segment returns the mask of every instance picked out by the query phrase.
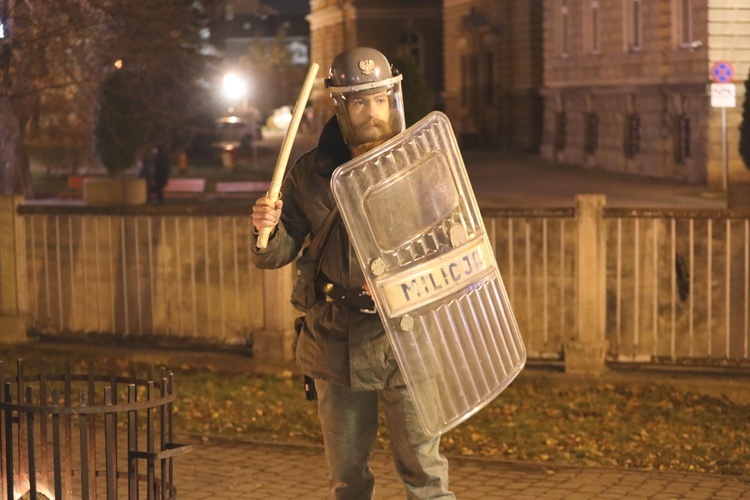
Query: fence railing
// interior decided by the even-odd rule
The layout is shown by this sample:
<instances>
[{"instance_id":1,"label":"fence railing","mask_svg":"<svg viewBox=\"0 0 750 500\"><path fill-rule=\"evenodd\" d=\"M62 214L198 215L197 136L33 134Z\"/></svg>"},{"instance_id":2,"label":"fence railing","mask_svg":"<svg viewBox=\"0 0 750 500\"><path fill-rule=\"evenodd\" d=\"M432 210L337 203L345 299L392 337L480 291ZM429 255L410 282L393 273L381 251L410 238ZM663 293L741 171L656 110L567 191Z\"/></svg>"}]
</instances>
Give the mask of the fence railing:
<instances>
[{"instance_id":1,"label":"fence railing","mask_svg":"<svg viewBox=\"0 0 750 500\"><path fill-rule=\"evenodd\" d=\"M244 344L250 341L252 332L264 328L262 272L254 268L250 260L249 221L246 208L223 210L189 210L171 207L160 210L122 209L118 212L86 207L40 207L24 206L19 210L25 219L28 303L34 330L47 335L78 333L132 337L150 337L220 344Z\"/></svg>"},{"instance_id":2,"label":"fence railing","mask_svg":"<svg viewBox=\"0 0 750 500\"><path fill-rule=\"evenodd\" d=\"M606 227L606 323L607 357L610 362L720 365L748 365L750 345L750 215L747 211L670 209L603 209L601 215ZM577 217L574 209L540 210L495 209L482 211L493 242L497 260L531 359L565 359L566 340L578 333L576 303L584 290L576 285Z\"/></svg>"},{"instance_id":3,"label":"fence railing","mask_svg":"<svg viewBox=\"0 0 750 500\"><path fill-rule=\"evenodd\" d=\"M605 209L602 196L580 196L575 208L534 210L504 209L482 211L508 293L531 360L565 362L567 366L579 351L575 343L603 345L608 362L731 365L747 365L750 340L750 212L721 210ZM259 345L260 339L274 339L284 345L271 348L275 356L287 357L291 354L293 310L288 303L292 271L259 271L250 262L249 207L236 204L122 207L117 209L76 206L25 205L16 201L10 217L5 209L0 216L0 224L13 224L16 241L0 246L3 317L13 316L13 310L28 314L32 331L47 335L66 336L82 334L107 338L222 345ZM9 271L8 261L20 271Z\"/></svg>"},{"instance_id":4,"label":"fence railing","mask_svg":"<svg viewBox=\"0 0 750 500\"><path fill-rule=\"evenodd\" d=\"M712 364L747 363L750 332L750 212L721 210L621 210L609 209L604 212L609 226L608 250L613 256L608 261L608 298L612 305L608 312L608 331L611 358L625 362L698 362Z\"/></svg>"},{"instance_id":5,"label":"fence railing","mask_svg":"<svg viewBox=\"0 0 750 500\"><path fill-rule=\"evenodd\" d=\"M486 227L495 250L496 259L520 328L522 333L529 358L548 359L563 359L565 339L575 333L575 304L576 296L574 282L575 230L575 210L571 208L535 210L497 209L482 211Z\"/></svg>"}]
</instances>

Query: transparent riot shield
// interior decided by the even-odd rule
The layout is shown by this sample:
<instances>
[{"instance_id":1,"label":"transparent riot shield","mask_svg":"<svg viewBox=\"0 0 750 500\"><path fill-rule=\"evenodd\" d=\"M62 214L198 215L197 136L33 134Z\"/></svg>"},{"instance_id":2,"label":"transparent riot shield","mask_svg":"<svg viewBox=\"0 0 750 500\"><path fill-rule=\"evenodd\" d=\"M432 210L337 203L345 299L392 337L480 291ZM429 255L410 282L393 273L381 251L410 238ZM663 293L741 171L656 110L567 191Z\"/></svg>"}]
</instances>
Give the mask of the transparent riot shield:
<instances>
[{"instance_id":1,"label":"transparent riot shield","mask_svg":"<svg viewBox=\"0 0 750 500\"><path fill-rule=\"evenodd\" d=\"M429 435L439 435L458 425L487 404L508 386L525 365L526 353L468 177L449 121L443 113L433 112L403 133L379 147L339 167L332 176L332 189L409 391L414 400L421 423Z\"/></svg>"}]
</instances>

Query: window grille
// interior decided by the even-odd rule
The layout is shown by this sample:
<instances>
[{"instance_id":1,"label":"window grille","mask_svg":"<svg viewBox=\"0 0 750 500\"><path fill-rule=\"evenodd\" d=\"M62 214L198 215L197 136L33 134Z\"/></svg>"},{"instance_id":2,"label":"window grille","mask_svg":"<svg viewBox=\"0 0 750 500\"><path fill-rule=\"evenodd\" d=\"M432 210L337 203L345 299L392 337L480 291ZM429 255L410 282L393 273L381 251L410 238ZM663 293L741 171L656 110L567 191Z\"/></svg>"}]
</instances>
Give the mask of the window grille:
<instances>
[{"instance_id":1,"label":"window grille","mask_svg":"<svg viewBox=\"0 0 750 500\"><path fill-rule=\"evenodd\" d=\"M676 123L675 144L674 153L675 151L675 161L679 163L683 163L691 158L691 119L688 115L684 114L677 118Z\"/></svg>"},{"instance_id":2,"label":"window grille","mask_svg":"<svg viewBox=\"0 0 750 500\"><path fill-rule=\"evenodd\" d=\"M625 124L626 125L625 132L625 154L626 158L634 158L640 153L640 132L641 124L640 115L633 113L627 116Z\"/></svg>"}]
</instances>

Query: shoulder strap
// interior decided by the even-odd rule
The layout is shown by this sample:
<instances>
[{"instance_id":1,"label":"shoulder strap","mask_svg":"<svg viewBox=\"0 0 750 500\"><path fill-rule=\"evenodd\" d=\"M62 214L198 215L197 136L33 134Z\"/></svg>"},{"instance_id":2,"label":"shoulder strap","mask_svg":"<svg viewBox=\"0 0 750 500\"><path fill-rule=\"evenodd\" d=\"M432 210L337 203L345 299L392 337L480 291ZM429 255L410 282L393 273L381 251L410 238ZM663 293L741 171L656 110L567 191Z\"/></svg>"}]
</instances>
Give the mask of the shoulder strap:
<instances>
[{"instance_id":1,"label":"shoulder strap","mask_svg":"<svg viewBox=\"0 0 750 500\"><path fill-rule=\"evenodd\" d=\"M319 262L324 248L333 228L340 219L340 213L337 205L335 205L310 243L307 253L310 260L315 262Z\"/></svg>"}]
</instances>

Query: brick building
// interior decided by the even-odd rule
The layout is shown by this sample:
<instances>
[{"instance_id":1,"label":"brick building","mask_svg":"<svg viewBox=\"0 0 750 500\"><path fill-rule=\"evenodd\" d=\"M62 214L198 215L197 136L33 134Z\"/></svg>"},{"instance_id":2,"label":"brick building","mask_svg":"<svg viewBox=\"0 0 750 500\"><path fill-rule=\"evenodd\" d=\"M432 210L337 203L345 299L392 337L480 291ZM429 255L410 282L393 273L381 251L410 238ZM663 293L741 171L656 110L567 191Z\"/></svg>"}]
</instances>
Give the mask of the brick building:
<instances>
[{"instance_id":1,"label":"brick building","mask_svg":"<svg viewBox=\"0 0 750 500\"><path fill-rule=\"evenodd\" d=\"M743 0L544 0L544 131L541 152L545 158L607 170L661 178L677 179L721 188L726 178L740 180L748 176L737 151L744 87L750 61L750 2ZM726 128L722 128L722 109L712 108L709 94L710 70L715 61L730 61L736 71L737 107L726 109ZM726 130L727 155L726 172L724 168L722 130Z\"/></svg>"},{"instance_id":2,"label":"brick building","mask_svg":"<svg viewBox=\"0 0 750 500\"><path fill-rule=\"evenodd\" d=\"M540 146L542 131L542 104L540 93L542 82L542 0L444 0L445 47L444 52L445 76L445 110L463 144L478 143L537 152Z\"/></svg>"},{"instance_id":3,"label":"brick building","mask_svg":"<svg viewBox=\"0 0 750 500\"><path fill-rule=\"evenodd\" d=\"M319 125L333 115L333 107L323 82L333 58L344 49L359 46L371 46L383 52L391 61L405 51L410 54L425 77L432 100L438 107L443 85L443 63L442 1L438 0L411 0L407 2L395 0L310 0L310 13L307 17L310 25L311 60L319 64L321 68L311 98L315 111L315 118Z\"/></svg>"}]
</instances>

